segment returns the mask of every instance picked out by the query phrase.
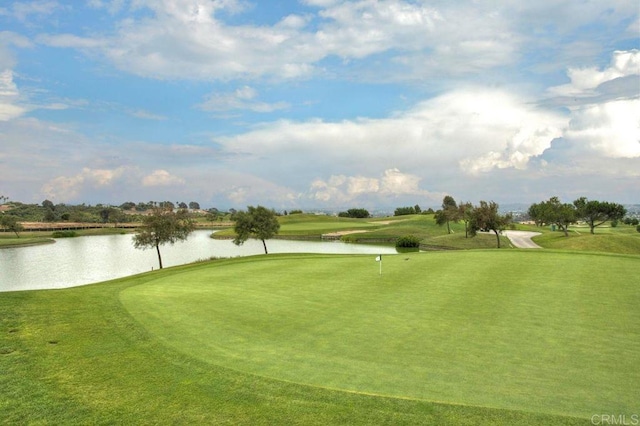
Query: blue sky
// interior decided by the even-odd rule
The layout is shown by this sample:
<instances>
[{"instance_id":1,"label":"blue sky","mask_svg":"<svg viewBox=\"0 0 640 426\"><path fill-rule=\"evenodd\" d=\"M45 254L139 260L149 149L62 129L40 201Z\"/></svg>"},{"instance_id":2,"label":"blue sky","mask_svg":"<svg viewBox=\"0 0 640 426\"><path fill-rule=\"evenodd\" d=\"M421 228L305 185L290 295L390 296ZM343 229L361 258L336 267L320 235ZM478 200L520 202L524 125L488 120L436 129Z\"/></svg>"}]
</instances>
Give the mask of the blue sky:
<instances>
[{"instance_id":1,"label":"blue sky","mask_svg":"<svg viewBox=\"0 0 640 426\"><path fill-rule=\"evenodd\" d=\"M494 200L500 203L534 203L556 195L567 203L581 196L625 203L640 203L640 22L637 1L501 1L339 0L261 1L239 0L40 0L0 3L0 194L22 202L91 203L161 200L199 202L203 207L236 208L259 204L278 209L392 208L405 205L438 206L446 194L460 201Z\"/></svg>"}]
</instances>

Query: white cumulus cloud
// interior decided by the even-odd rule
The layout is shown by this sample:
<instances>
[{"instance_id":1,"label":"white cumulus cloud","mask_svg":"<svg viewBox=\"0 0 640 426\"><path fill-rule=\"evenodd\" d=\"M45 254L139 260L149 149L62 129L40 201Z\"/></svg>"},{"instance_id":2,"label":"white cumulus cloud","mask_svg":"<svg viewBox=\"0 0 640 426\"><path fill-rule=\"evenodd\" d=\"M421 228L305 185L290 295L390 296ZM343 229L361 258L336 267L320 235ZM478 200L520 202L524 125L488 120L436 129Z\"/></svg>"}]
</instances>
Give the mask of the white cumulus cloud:
<instances>
[{"instance_id":1,"label":"white cumulus cloud","mask_svg":"<svg viewBox=\"0 0 640 426\"><path fill-rule=\"evenodd\" d=\"M604 83L620 78L631 76L638 76L635 87L639 89L640 71L640 50L634 49L627 51L617 51L613 52L610 64L607 68L600 70L596 67L574 68L569 68L567 72L570 82L569 84L553 87L548 90L550 94L566 96L592 96L597 93L596 89Z\"/></svg>"},{"instance_id":2,"label":"white cumulus cloud","mask_svg":"<svg viewBox=\"0 0 640 426\"><path fill-rule=\"evenodd\" d=\"M163 186L184 185L185 181L183 178L173 175L169 172L162 169L153 171L151 174L143 177L142 182L143 186L148 187L159 186Z\"/></svg>"},{"instance_id":3,"label":"white cumulus cloud","mask_svg":"<svg viewBox=\"0 0 640 426\"><path fill-rule=\"evenodd\" d=\"M584 149L592 150L605 157L616 158L640 158L640 99L607 102L602 104L594 104L585 106L573 111L570 125L565 135L567 140Z\"/></svg>"},{"instance_id":4,"label":"white cumulus cloud","mask_svg":"<svg viewBox=\"0 0 640 426\"><path fill-rule=\"evenodd\" d=\"M418 176L402 172L394 168L385 170L380 177L333 175L326 180L316 179L311 183L309 192L310 198L332 206L344 206L350 203L359 202L371 202L371 200L380 200L384 198L402 198L406 196L411 196L415 199L432 201L436 201L441 195L440 193L433 193L419 187L419 183L422 179Z\"/></svg>"},{"instance_id":5,"label":"white cumulus cloud","mask_svg":"<svg viewBox=\"0 0 640 426\"><path fill-rule=\"evenodd\" d=\"M88 189L96 189L108 186L121 177L126 172L126 168L122 167L115 169L93 169L86 167L79 173L72 176L59 176L44 184L40 191L50 199L62 202L75 199L79 194Z\"/></svg>"},{"instance_id":6,"label":"white cumulus cloud","mask_svg":"<svg viewBox=\"0 0 640 426\"><path fill-rule=\"evenodd\" d=\"M463 173L488 171L494 168L525 168L531 158L539 155L550 146L553 139L561 135L569 120L565 115L541 109L518 96L502 90L470 87L453 91L416 105L411 109L388 118L347 120L336 122L313 120L298 123L287 121L271 123L241 135L217 140L228 154L256 160L274 158L286 154L292 165L306 158L313 158L316 166L331 169L335 167L352 167L354 171L365 175L377 170L387 170L390 162L401 170L419 175L426 169L435 171L452 170Z\"/></svg>"},{"instance_id":7,"label":"white cumulus cloud","mask_svg":"<svg viewBox=\"0 0 640 426\"><path fill-rule=\"evenodd\" d=\"M5 70L0 73L0 121L7 121L20 116L26 112L26 108L22 107L19 103L20 94L16 85L13 80L13 74L12 70Z\"/></svg>"}]
</instances>

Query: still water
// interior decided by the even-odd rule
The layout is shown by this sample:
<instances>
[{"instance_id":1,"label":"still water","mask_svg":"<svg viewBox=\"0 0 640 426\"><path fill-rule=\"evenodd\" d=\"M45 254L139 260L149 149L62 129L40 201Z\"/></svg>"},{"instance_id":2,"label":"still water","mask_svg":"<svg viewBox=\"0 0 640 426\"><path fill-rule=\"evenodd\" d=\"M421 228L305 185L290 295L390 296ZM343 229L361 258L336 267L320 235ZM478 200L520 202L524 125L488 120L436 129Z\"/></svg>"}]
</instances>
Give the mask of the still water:
<instances>
[{"instance_id":1,"label":"still water","mask_svg":"<svg viewBox=\"0 0 640 426\"><path fill-rule=\"evenodd\" d=\"M5 291L64 288L94 283L136 274L159 268L156 249L142 250L133 248L132 233L124 235L92 236L59 239L53 244L14 248L0 249L0 292ZM174 266L216 257L233 257L263 254L264 250L261 241L249 240L241 246L236 246L229 240L215 240L210 238L211 231L199 230L193 233L187 241L173 245L165 245L160 248L164 267ZM347 254L386 254L397 253L393 247L377 246L336 242L269 240L266 245L270 253L324 253Z\"/></svg>"}]
</instances>

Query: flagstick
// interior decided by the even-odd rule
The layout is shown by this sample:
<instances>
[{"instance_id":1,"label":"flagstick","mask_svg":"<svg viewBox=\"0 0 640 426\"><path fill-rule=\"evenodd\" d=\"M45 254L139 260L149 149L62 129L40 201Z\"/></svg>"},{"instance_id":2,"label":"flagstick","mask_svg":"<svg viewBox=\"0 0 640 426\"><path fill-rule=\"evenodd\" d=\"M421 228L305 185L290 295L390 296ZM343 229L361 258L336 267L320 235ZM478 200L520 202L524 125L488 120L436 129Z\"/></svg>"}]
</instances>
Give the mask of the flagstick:
<instances>
[{"instance_id":1,"label":"flagstick","mask_svg":"<svg viewBox=\"0 0 640 426\"><path fill-rule=\"evenodd\" d=\"M379 258L380 258L379 265L379 274L381 277L382 273L382 255L380 255Z\"/></svg>"}]
</instances>

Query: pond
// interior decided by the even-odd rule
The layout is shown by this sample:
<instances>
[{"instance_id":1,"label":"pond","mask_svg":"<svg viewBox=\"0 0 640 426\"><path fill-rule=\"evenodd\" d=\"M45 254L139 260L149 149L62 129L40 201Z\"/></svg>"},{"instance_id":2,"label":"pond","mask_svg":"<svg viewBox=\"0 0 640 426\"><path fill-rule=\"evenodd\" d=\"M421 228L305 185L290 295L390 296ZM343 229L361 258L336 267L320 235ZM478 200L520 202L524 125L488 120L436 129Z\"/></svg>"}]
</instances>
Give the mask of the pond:
<instances>
[{"instance_id":1,"label":"pond","mask_svg":"<svg viewBox=\"0 0 640 426\"><path fill-rule=\"evenodd\" d=\"M58 239L55 244L0 249L0 292L9 291L64 288L89 284L132 275L159 268L156 249L146 250L135 249L132 242L133 234L118 235L92 236ZM236 246L229 240L215 240L210 238L211 230L197 230L185 242L162 246L160 248L164 267L180 265L217 257L223 258L264 254L264 249L260 240L249 240L241 246ZM396 252L394 247L345 243L341 242L277 240L267 240L268 253L321 253L344 254L391 254Z\"/></svg>"}]
</instances>

